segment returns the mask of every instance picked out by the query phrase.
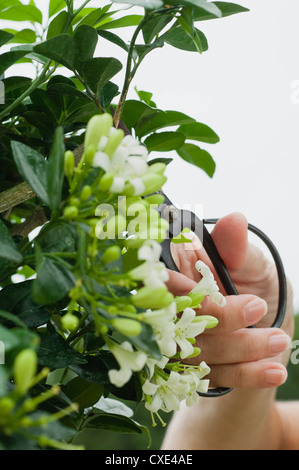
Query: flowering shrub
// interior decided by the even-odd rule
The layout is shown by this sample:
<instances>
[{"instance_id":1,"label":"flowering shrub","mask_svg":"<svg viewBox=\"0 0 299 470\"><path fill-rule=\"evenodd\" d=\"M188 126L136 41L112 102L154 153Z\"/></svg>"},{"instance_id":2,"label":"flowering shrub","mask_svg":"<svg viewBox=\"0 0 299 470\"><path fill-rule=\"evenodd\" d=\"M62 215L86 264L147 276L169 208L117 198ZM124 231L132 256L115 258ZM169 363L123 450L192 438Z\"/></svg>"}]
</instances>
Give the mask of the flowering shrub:
<instances>
[{"instance_id":1,"label":"flowering shrub","mask_svg":"<svg viewBox=\"0 0 299 470\"><path fill-rule=\"evenodd\" d=\"M214 317L197 315L197 311L206 295L222 306L225 302L209 269L199 261L196 266L203 278L188 296L176 297L167 290L168 271L161 261L161 242L167 237L168 223L158 215L157 207L164 202L160 191L166 180L165 171L169 160L149 158L152 151L174 151L185 160L198 166L212 177L215 164L209 153L187 140L216 143L219 137L211 129L178 111L161 111L151 100L151 94L138 92L140 100L127 100L128 88L141 62L150 51L166 43L182 49L202 52L208 48L205 37L193 23L245 11L242 7L230 3L187 0L166 7L161 0L140 0L131 3L145 8L142 15L129 15L126 10L111 10L113 4L87 8L88 1L80 1L76 10L73 0L51 0L49 4L49 22L44 26L42 14L32 1L28 6L17 0L0 5L0 20L28 20L33 28L20 31L3 28L0 32L0 45L19 44L0 55L0 73L22 60L38 63L36 79L9 75L3 79L6 91L5 104L0 107L2 180L0 232L0 338L4 353L0 365L0 449L79 448L71 442L86 428L108 429L118 432L146 433L147 429L132 419L130 410L118 401L124 399L142 402L152 416L153 424L164 423L159 411L170 412L178 409L183 400L189 407L197 403L198 393L207 391L209 366L200 360L200 349L195 346L195 338L208 328L213 328L218 324ZM127 53L126 77L116 105L118 87L110 80L123 68L118 59L94 57L99 36L123 48ZM136 25L131 42L127 44L109 29ZM57 73L60 65L70 71L70 78ZM198 366L188 365L185 359L198 356ZM139 33L143 35L144 44L136 44ZM156 131L175 126L175 131Z\"/></svg>"}]
</instances>

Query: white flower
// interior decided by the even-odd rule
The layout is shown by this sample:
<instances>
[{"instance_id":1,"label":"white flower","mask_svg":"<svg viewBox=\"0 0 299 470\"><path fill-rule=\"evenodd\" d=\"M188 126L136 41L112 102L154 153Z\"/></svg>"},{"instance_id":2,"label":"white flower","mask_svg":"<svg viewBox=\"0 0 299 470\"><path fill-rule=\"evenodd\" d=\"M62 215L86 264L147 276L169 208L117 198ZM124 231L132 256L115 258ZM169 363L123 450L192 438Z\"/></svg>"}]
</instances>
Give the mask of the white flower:
<instances>
[{"instance_id":1,"label":"white flower","mask_svg":"<svg viewBox=\"0 0 299 470\"><path fill-rule=\"evenodd\" d=\"M207 296L210 296L212 301L216 303L220 306L224 307L226 303L225 297L219 292L219 288L210 269L206 264L199 260L196 262L195 266L198 271L202 276L202 278L198 284L192 289L191 293L200 293Z\"/></svg>"},{"instance_id":2,"label":"white flower","mask_svg":"<svg viewBox=\"0 0 299 470\"><path fill-rule=\"evenodd\" d=\"M104 150L109 139L106 137L102 137L98 146L93 162L93 166L101 168L107 173L111 173L114 177L112 185L110 189L111 192L120 193L122 192L127 182L130 182L133 186L135 191L134 194L139 195L143 194L145 190L145 186L140 177L145 174L148 168L147 161L148 152L146 148L138 143L132 136L125 136L111 157L106 154ZM110 136L116 131L113 127L110 132Z\"/></svg>"},{"instance_id":3,"label":"white flower","mask_svg":"<svg viewBox=\"0 0 299 470\"><path fill-rule=\"evenodd\" d=\"M207 321L196 322L192 322L196 316L196 312L190 308L186 308L178 322L175 325L175 335L173 340L177 343L181 350L180 353L180 358L184 359L193 354L194 348L188 339L196 338L200 334L204 331L207 324Z\"/></svg>"},{"instance_id":4,"label":"white flower","mask_svg":"<svg viewBox=\"0 0 299 470\"><path fill-rule=\"evenodd\" d=\"M209 383L209 379L202 380L202 378L210 373L210 369L205 362L202 362L197 369L193 369L182 374L181 377L182 382L189 383L189 390L186 397L186 405L191 406L199 402L199 396L197 392L204 393L208 392Z\"/></svg>"},{"instance_id":5,"label":"white flower","mask_svg":"<svg viewBox=\"0 0 299 470\"><path fill-rule=\"evenodd\" d=\"M140 351L134 351L132 345L126 341L120 345L114 344L109 346L110 350L120 366L120 370L112 369L108 372L108 375L111 383L118 387L121 387L129 381L132 375L133 371L136 372L142 370L147 360L147 356L144 352Z\"/></svg>"},{"instance_id":6,"label":"white flower","mask_svg":"<svg viewBox=\"0 0 299 470\"><path fill-rule=\"evenodd\" d=\"M153 240L146 240L143 244L138 251L138 260L144 260L144 263L130 271L130 277L135 280L142 280L144 284L154 289L161 287L163 287L168 280L169 276L166 268L164 264L160 260L162 249L161 245L157 242Z\"/></svg>"},{"instance_id":7,"label":"white flower","mask_svg":"<svg viewBox=\"0 0 299 470\"><path fill-rule=\"evenodd\" d=\"M142 387L144 394L152 396L152 400L145 400L145 407L150 411L154 413L161 409L166 412L177 411L179 410L181 399L186 396L190 388L188 382L182 383L181 381L181 377L179 373L171 371L167 379L162 377L157 374L155 380L155 384L147 380Z\"/></svg>"},{"instance_id":8,"label":"white flower","mask_svg":"<svg viewBox=\"0 0 299 470\"><path fill-rule=\"evenodd\" d=\"M141 314L144 322L151 325L154 331L156 340L162 355L169 357L171 357L176 354L177 346L174 340L175 332L175 325L174 320L176 317L176 304L177 303L173 302L166 307L162 309L152 310L149 309L145 312Z\"/></svg>"}]
</instances>

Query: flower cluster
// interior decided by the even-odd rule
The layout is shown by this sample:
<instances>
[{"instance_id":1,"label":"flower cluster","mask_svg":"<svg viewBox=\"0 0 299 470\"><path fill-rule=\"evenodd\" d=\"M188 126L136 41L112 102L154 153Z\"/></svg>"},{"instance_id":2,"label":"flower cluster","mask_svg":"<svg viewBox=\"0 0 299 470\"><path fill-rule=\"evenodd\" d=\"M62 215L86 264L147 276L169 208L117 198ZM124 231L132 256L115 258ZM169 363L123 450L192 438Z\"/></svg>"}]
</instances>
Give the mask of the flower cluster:
<instances>
[{"instance_id":1,"label":"flower cluster","mask_svg":"<svg viewBox=\"0 0 299 470\"><path fill-rule=\"evenodd\" d=\"M105 343L103 348L111 353L117 366L110 368L108 372L110 383L119 388L127 384L134 374L138 375L146 408L160 419L159 410L167 412L177 410L183 400L189 407L198 401L198 392L206 392L210 383L205 377L209 374L210 368L202 361L196 365L188 365L186 360L199 355L201 351L195 339L206 330L217 326L217 319L196 313L206 295L222 306L225 301L208 267L199 261L195 264L203 279L187 296L174 297L167 287L169 274L161 258L161 243L167 234L168 223L161 219L156 207L162 203L160 194L152 194L160 190L166 179L164 173L166 165L160 163L150 164L146 148L130 136L124 136L124 131L113 128L111 115L106 114L92 117L87 127L84 154L78 168L74 169L73 159L68 151L66 155L65 168L70 184L70 197L63 215L82 225L86 224L91 227L89 234L92 241L88 248L87 268L70 293L72 300L62 321L74 335L80 325L72 313L75 301L84 299L84 305L88 304L93 315L97 334L101 335ZM126 286L130 295L125 299L112 298L112 305L107 305L107 298L103 301L91 291L85 281L87 277L96 278L98 283ZM108 273L105 265L125 256L130 260L131 251L134 260L125 273ZM151 332L153 339L144 340L144 331ZM104 248L100 243L115 241L114 245ZM98 175L91 184L90 173ZM100 218L95 220L92 210ZM137 211L139 217L133 218Z\"/></svg>"}]
</instances>

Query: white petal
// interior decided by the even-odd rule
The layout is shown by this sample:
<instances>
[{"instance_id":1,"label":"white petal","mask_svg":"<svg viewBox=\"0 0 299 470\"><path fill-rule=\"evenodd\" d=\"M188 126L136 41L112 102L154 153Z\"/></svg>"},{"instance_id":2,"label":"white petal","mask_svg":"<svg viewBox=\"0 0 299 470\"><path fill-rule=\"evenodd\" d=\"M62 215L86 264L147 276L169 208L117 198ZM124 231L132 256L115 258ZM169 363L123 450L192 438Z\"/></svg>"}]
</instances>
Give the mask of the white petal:
<instances>
[{"instance_id":1,"label":"white petal","mask_svg":"<svg viewBox=\"0 0 299 470\"><path fill-rule=\"evenodd\" d=\"M124 178L120 177L114 177L113 182L110 188L111 193L112 192L119 193L123 190L125 185L125 181Z\"/></svg>"},{"instance_id":2,"label":"white petal","mask_svg":"<svg viewBox=\"0 0 299 470\"><path fill-rule=\"evenodd\" d=\"M110 172L111 166L111 162L108 155L105 153L101 151L97 151L95 155L93 161L92 166L96 168L101 168L106 172Z\"/></svg>"}]
</instances>

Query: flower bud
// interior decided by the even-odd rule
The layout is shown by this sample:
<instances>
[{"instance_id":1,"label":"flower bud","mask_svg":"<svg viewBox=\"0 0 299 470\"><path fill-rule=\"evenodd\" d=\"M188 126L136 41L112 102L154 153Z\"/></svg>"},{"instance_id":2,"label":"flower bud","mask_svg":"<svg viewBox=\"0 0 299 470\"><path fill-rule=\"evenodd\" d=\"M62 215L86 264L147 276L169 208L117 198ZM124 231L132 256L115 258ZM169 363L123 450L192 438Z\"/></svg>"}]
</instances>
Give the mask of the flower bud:
<instances>
[{"instance_id":1,"label":"flower bud","mask_svg":"<svg viewBox=\"0 0 299 470\"><path fill-rule=\"evenodd\" d=\"M197 315L192 321L192 323L203 322L207 322L205 329L211 329L217 326L219 322L218 321L215 317L207 315Z\"/></svg>"},{"instance_id":2,"label":"flower bud","mask_svg":"<svg viewBox=\"0 0 299 470\"><path fill-rule=\"evenodd\" d=\"M191 299L192 303L190 307L193 308L200 308L200 305L204 299L205 296L203 294L199 293L189 293L188 296Z\"/></svg>"},{"instance_id":3,"label":"flower bud","mask_svg":"<svg viewBox=\"0 0 299 470\"><path fill-rule=\"evenodd\" d=\"M135 306L142 308L156 309L163 308L169 305L174 299L173 295L167 290L166 286L154 289L146 286L138 290L136 294L132 296L132 301Z\"/></svg>"},{"instance_id":4,"label":"flower bud","mask_svg":"<svg viewBox=\"0 0 299 470\"><path fill-rule=\"evenodd\" d=\"M124 137L124 131L121 129L117 129L116 131L111 134L105 147L104 152L110 157L112 157Z\"/></svg>"},{"instance_id":5,"label":"flower bud","mask_svg":"<svg viewBox=\"0 0 299 470\"><path fill-rule=\"evenodd\" d=\"M76 219L78 216L79 212L77 207L73 206L69 206L65 208L63 213L65 218L69 220Z\"/></svg>"},{"instance_id":6,"label":"flower bud","mask_svg":"<svg viewBox=\"0 0 299 470\"><path fill-rule=\"evenodd\" d=\"M13 409L15 406L15 402L12 398L8 397L2 397L4 398L0 399L0 416L6 415L10 413Z\"/></svg>"},{"instance_id":7,"label":"flower bud","mask_svg":"<svg viewBox=\"0 0 299 470\"><path fill-rule=\"evenodd\" d=\"M14 362L14 378L18 392L22 394L22 395L26 393L29 388L30 388L36 373L37 369L37 356L35 351L31 349L23 349L17 356Z\"/></svg>"},{"instance_id":8,"label":"flower bud","mask_svg":"<svg viewBox=\"0 0 299 470\"><path fill-rule=\"evenodd\" d=\"M71 151L67 151L66 153L65 151L64 162L64 171L67 178L70 179L73 175L73 174L75 163L74 153Z\"/></svg>"},{"instance_id":9,"label":"flower bud","mask_svg":"<svg viewBox=\"0 0 299 470\"><path fill-rule=\"evenodd\" d=\"M196 357L201 353L201 349L198 347L194 347L193 352L192 354L188 356L188 358L192 358Z\"/></svg>"},{"instance_id":10,"label":"flower bud","mask_svg":"<svg viewBox=\"0 0 299 470\"><path fill-rule=\"evenodd\" d=\"M113 182L114 177L112 173L107 173L103 175L99 182L99 190L105 192L109 190Z\"/></svg>"},{"instance_id":11,"label":"flower bud","mask_svg":"<svg viewBox=\"0 0 299 470\"><path fill-rule=\"evenodd\" d=\"M166 165L163 163L159 162L148 166L148 172L154 173L158 174L163 175L166 169Z\"/></svg>"},{"instance_id":12,"label":"flower bud","mask_svg":"<svg viewBox=\"0 0 299 470\"><path fill-rule=\"evenodd\" d=\"M90 186L89 185L85 185L82 190L80 194L80 200L83 202L87 201L90 197L92 193L92 190Z\"/></svg>"},{"instance_id":13,"label":"flower bud","mask_svg":"<svg viewBox=\"0 0 299 470\"><path fill-rule=\"evenodd\" d=\"M149 172L140 177L145 187L144 195L145 194L149 194L156 191L160 190L167 180L166 176L164 175L160 175L156 173L152 172Z\"/></svg>"},{"instance_id":14,"label":"flower bud","mask_svg":"<svg viewBox=\"0 0 299 470\"><path fill-rule=\"evenodd\" d=\"M164 201L164 196L161 194L152 194L154 195L147 196L145 200L149 203L149 204L154 205L160 206Z\"/></svg>"},{"instance_id":15,"label":"flower bud","mask_svg":"<svg viewBox=\"0 0 299 470\"><path fill-rule=\"evenodd\" d=\"M102 257L102 262L106 264L106 263L110 263L115 261L119 258L121 254L121 250L119 246L115 245L108 248L107 249L104 253Z\"/></svg>"},{"instance_id":16,"label":"flower bud","mask_svg":"<svg viewBox=\"0 0 299 470\"><path fill-rule=\"evenodd\" d=\"M141 333L142 329L142 324L136 320L124 318L117 318L111 321L113 327L114 326L118 331L127 336L132 337L138 336Z\"/></svg>"},{"instance_id":17,"label":"flower bud","mask_svg":"<svg viewBox=\"0 0 299 470\"><path fill-rule=\"evenodd\" d=\"M175 299L177 310L176 308L177 313L183 312L182 311L186 308L190 307L192 303L192 300L187 296L179 296L181 297L176 297Z\"/></svg>"},{"instance_id":18,"label":"flower bud","mask_svg":"<svg viewBox=\"0 0 299 470\"><path fill-rule=\"evenodd\" d=\"M78 317L70 313L68 313L64 315L61 320L62 327L64 330L68 330L72 332L77 330L77 329L79 325L79 321Z\"/></svg>"},{"instance_id":19,"label":"flower bud","mask_svg":"<svg viewBox=\"0 0 299 470\"><path fill-rule=\"evenodd\" d=\"M91 145L96 148L98 145L102 136L107 136L111 127L112 127L113 123L112 116L107 113L101 115L96 115L91 118L88 123L85 136L85 146L86 150Z\"/></svg>"},{"instance_id":20,"label":"flower bud","mask_svg":"<svg viewBox=\"0 0 299 470\"><path fill-rule=\"evenodd\" d=\"M84 159L84 163L89 167L92 166L96 151L96 147L92 145L89 145L89 147L85 148L84 155L83 153L82 159Z\"/></svg>"}]
</instances>

